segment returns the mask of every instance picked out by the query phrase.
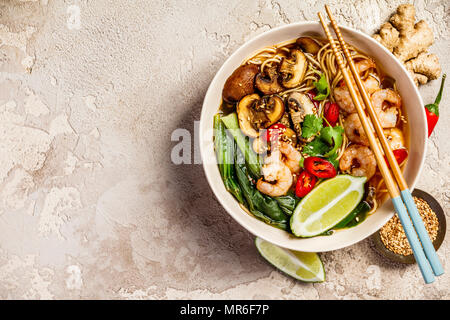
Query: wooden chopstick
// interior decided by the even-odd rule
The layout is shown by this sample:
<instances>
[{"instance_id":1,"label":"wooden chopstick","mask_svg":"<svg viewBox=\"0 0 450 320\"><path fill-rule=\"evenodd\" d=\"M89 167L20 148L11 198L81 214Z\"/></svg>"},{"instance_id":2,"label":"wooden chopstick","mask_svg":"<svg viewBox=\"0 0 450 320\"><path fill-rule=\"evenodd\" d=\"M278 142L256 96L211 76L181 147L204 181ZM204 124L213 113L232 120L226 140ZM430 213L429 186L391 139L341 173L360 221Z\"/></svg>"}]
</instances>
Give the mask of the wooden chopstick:
<instances>
[{"instance_id":1,"label":"wooden chopstick","mask_svg":"<svg viewBox=\"0 0 450 320\"><path fill-rule=\"evenodd\" d=\"M394 155L384 134L383 129L371 103L371 101L359 76L352 58L348 49L348 47L344 40L336 21L333 16L328 5L324 5L333 28L340 44L346 59L361 95L366 106L370 105L367 109L378 138L385 152L385 154L396 178L399 184L400 190L403 190L408 188L407 184L404 178L399 165L396 160Z\"/></svg>"},{"instance_id":2,"label":"wooden chopstick","mask_svg":"<svg viewBox=\"0 0 450 320\"><path fill-rule=\"evenodd\" d=\"M324 5L327 13L344 54L363 100L371 120L390 166L400 189L401 196L420 240L426 256L436 276L442 275L444 271L431 240L418 211L413 199L407 183L403 175L399 165L387 140L384 134L383 129L374 108L356 69L356 68L345 41L334 17L332 14L329 5Z\"/></svg>"},{"instance_id":3,"label":"wooden chopstick","mask_svg":"<svg viewBox=\"0 0 450 320\"><path fill-rule=\"evenodd\" d=\"M404 204L401 197L397 184L392 175L384 159L384 155L379 146L376 138L371 128L370 123L365 113L364 109L359 100L354 86L345 64L344 58L334 42L329 29L321 13L319 13L319 18L325 32L335 55L340 69L342 73L353 102L355 106L364 130L367 136L369 143L377 161L378 166L383 177L395 208L397 212L413 251L415 257L426 283L430 283L434 281L434 277L433 272L428 262L413 226L410 220ZM371 108L370 100L361 82L361 94L366 96L370 104L365 107ZM347 49L349 65L354 64ZM356 72L355 82L360 81L358 74ZM353 66L355 73L357 69ZM376 117L375 111L373 114ZM341 35L342 42L343 39Z\"/></svg>"}]
</instances>

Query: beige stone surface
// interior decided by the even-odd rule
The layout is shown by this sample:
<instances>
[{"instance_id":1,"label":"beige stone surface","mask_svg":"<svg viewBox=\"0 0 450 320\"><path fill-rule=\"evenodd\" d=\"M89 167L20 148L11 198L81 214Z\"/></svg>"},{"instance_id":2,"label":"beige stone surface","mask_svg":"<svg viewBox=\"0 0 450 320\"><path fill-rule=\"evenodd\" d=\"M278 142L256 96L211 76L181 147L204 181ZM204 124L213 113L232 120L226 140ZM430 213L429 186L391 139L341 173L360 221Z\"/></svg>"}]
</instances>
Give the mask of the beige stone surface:
<instances>
[{"instance_id":1,"label":"beige stone surface","mask_svg":"<svg viewBox=\"0 0 450 320\"><path fill-rule=\"evenodd\" d=\"M321 254L327 273L327 282L319 284L303 284L281 274L265 262L256 252L252 236L226 214L208 187L201 165L174 165L169 154L176 143L170 140L175 128L184 128L194 134L194 120L199 120L202 101L212 77L227 57L245 41L271 28L296 21L314 20L325 1L307 0L249 1L57 0L0 0L0 299L61 299L96 298L115 299L218 298L256 299L450 299L450 245L447 239L438 251L447 272L433 284L425 287L417 267L392 264L377 255L368 239L345 249ZM426 162L418 187L433 194L449 214L450 204L450 132L448 125L450 118L450 90L446 90L441 107L441 119L430 141ZM372 0L358 1L329 0L340 22L371 34L403 1ZM445 0L415 1L419 18L427 19L434 31L436 40L431 50L439 56L444 71L449 71L449 3ZM426 103L433 100L439 84L435 80L419 89Z\"/></svg>"}]
</instances>

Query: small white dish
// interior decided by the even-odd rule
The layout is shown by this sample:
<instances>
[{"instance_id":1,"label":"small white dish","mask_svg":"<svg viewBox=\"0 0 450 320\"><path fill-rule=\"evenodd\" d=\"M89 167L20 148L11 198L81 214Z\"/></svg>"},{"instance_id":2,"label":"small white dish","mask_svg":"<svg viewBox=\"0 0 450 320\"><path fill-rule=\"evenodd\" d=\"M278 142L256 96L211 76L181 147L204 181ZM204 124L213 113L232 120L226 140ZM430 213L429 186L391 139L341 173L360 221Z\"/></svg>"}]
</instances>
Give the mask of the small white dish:
<instances>
[{"instance_id":1,"label":"small white dish","mask_svg":"<svg viewBox=\"0 0 450 320\"><path fill-rule=\"evenodd\" d=\"M214 193L222 205L233 218L246 229L255 235L279 246L294 250L309 252L321 252L334 250L349 246L368 237L381 228L394 215L394 209L390 201L386 201L377 211L356 227L337 231L333 235L310 238L297 238L289 233L266 224L245 212L231 194L226 191L219 172L213 146L213 117L218 111L221 101L222 88L226 80L237 67L254 53L262 48L303 36L310 36L326 38L321 26L318 22L301 22L277 27L254 38L243 45L230 56L219 70L210 85L205 97L202 110L200 124L200 148L204 168L207 179ZM369 36L355 29L344 27L340 27L346 42L372 57L376 62L388 75L396 80L398 89L403 101L403 108L408 120L409 150L408 162L404 171L404 176L411 190L413 190L424 163L427 144L427 124L422 100L417 88L409 76L407 71L397 59L381 45Z\"/></svg>"}]
</instances>

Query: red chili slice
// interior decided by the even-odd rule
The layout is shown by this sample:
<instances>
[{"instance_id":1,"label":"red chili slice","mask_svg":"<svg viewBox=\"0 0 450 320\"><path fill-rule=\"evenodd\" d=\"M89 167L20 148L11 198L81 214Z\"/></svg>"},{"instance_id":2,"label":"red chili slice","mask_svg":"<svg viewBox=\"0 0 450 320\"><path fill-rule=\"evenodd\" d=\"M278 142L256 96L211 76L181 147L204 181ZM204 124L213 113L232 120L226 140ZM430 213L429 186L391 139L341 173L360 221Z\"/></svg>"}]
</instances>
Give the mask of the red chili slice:
<instances>
[{"instance_id":1,"label":"red chili slice","mask_svg":"<svg viewBox=\"0 0 450 320\"><path fill-rule=\"evenodd\" d=\"M405 149L395 149L397 150L393 150L394 155L396 159L399 164L402 164L405 159L406 159L408 155L408 151Z\"/></svg>"},{"instance_id":2,"label":"red chili slice","mask_svg":"<svg viewBox=\"0 0 450 320\"><path fill-rule=\"evenodd\" d=\"M328 122L333 128L336 125L339 119L339 106L335 103L326 102L324 108L324 116L327 121L324 121L324 125L328 126Z\"/></svg>"},{"instance_id":3,"label":"red chili slice","mask_svg":"<svg viewBox=\"0 0 450 320\"><path fill-rule=\"evenodd\" d=\"M263 134L262 138L267 140L266 141L270 144L274 144L278 143L279 139L281 136L286 130L286 126L280 123L278 123L269 127Z\"/></svg>"},{"instance_id":4,"label":"red chili slice","mask_svg":"<svg viewBox=\"0 0 450 320\"><path fill-rule=\"evenodd\" d=\"M328 161L318 157L309 157L304 160L304 166L307 171L315 176L319 178L331 178L336 176L337 174L336 168L334 167L332 163Z\"/></svg>"},{"instance_id":5,"label":"red chili slice","mask_svg":"<svg viewBox=\"0 0 450 320\"><path fill-rule=\"evenodd\" d=\"M397 162L399 165L403 163L408 156L408 152L407 149L401 148L403 149L397 149L393 150L393 153ZM386 162L388 166L389 168L390 166L387 160L386 155L385 157Z\"/></svg>"},{"instance_id":6,"label":"red chili slice","mask_svg":"<svg viewBox=\"0 0 450 320\"><path fill-rule=\"evenodd\" d=\"M311 174L305 170L303 170L298 177L295 190L296 196L301 198L307 195L314 187L317 181L317 177Z\"/></svg>"}]
</instances>

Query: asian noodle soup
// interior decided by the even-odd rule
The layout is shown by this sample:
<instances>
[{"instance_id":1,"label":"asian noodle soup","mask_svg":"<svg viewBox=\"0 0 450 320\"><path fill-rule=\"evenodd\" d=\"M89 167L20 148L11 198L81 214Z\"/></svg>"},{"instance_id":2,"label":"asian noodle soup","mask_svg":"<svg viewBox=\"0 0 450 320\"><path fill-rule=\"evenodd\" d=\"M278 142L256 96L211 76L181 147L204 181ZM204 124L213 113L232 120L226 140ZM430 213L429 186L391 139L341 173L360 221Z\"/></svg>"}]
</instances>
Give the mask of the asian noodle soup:
<instances>
[{"instance_id":1,"label":"asian noodle soup","mask_svg":"<svg viewBox=\"0 0 450 320\"><path fill-rule=\"evenodd\" d=\"M215 146L220 170L225 186L248 212L267 223L289 231L288 220L298 203L320 184L338 175L347 175L367 178L363 199L365 215L376 211L387 191L375 159L330 45L326 40L308 37L302 37L261 49L244 61L229 77L225 83L222 94L222 102L215 119ZM365 88L370 97L391 148L401 166L405 164L408 153L406 141L407 119L402 110L402 100L396 88L395 80L383 73L372 58L349 45L350 52ZM339 222L338 227L354 226L364 219L360 213L345 225ZM235 133L224 133L223 129L234 129Z\"/></svg>"}]
</instances>

